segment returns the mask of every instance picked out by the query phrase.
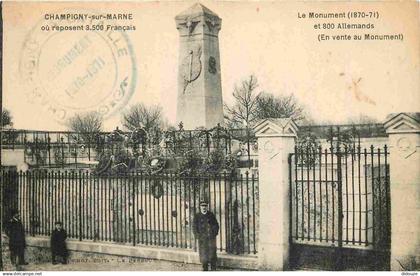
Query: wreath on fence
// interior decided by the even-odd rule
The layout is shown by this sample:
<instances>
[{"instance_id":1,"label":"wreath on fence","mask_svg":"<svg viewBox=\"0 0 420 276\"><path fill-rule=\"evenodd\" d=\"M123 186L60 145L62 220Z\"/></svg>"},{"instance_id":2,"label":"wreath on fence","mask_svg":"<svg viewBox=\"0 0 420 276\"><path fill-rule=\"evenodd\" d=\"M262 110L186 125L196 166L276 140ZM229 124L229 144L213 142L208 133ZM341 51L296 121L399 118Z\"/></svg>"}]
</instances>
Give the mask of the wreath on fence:
<instances>
[{"instance_id":1,"label":"wreath on fence","mask_svg":"<svg viewBox=\"0 0 420 276\"><path fill-rule=\"evenodd\" d=\"M151 188L151 192L154 198L158 199L163 196L164 190L162 184L160 183L158 179L154 179L154 182Z\"/></svg>"},{"instance_id":2,"label":"wreath on fence","mask_svg":"<svg viewBox=\"0 0 420 276\"><path fill-rule=\"evenodd\" d=\"M48 145L46 141L42 140L37 140L34 142L26 142L25 150L25 155L32 157L30 158L35 158L36 165L42 165L46 164L47 158Z\"/></svg>"},{"instance_id":3,"label":"wreath on fence","mask_svg":"<svg viewBox=\"0 0 420 276\"><path fill-rule=\"evenodd\" d=\"M65 158L63 153L63 149L59 147L54 147L53 152L54 160L55 164L60 165L64 165L65 163Z\"/></svg>"},{"instance_id":4,"label":"wreath on fence","mask_svg":"<svg viewBox=\"0 0 420 276\"><path fill-rule=\"evenodd\" d=\"M310 133L308 133L303 135L298 139L297 144L297 153L296 151L298 163L305 166L312 166L318 162L319 153L320 147L320 143L317 137Z\"/></svg>"}]
</instances>

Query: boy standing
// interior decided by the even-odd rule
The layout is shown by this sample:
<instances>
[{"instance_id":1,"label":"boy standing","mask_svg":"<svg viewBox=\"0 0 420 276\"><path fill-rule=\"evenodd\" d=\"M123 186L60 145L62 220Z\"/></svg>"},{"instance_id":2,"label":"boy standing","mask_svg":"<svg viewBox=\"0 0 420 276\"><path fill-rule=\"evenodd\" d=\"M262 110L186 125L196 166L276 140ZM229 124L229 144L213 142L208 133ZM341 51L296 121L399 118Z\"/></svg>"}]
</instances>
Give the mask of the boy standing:
<instances>
[{"instance_id":1,"label":"boy standing","mask_svg":"<svg viewBox=\"0 0 420 276\"><path fill-rule=\"evenodd\" d=\"M62 223L60 222L56 222L55 224L55 228L52 233L51 240L52 264L58 264L56 257L60 257L61 259L61 263L66 265L67 261L67 256L68 254L66 246L66 241L65 243L67 236L66 232L62 227Z\"/></svg>"}]
</instances>

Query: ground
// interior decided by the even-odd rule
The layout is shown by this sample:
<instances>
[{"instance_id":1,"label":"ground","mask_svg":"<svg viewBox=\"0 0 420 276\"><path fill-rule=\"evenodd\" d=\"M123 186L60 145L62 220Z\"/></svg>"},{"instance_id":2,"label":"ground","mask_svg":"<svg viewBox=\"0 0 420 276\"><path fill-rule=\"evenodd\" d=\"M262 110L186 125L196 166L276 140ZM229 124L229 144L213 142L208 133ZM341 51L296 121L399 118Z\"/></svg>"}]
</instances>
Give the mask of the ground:
<instances>
[{"instance_id":1,"label":"ground","mask_svg":"<svg viewBox=\"0 0 420 276\"><path fill-rule=\"evenodd\" d=\"M66 265L61 264L55 265L51 263L43 263L29 264L18 268L14 268L9 264L5 266L5 270L14 271L14 270L27 271L201 271L201 265L179 263L166 261L141 259L134 262L126 262L96 263L92 262L82 263L70 263Z\"/></svg>"},{"instance_id":2,"label":"ground","mask_svg":"<svg viewBox=\"0 0 420 276\"><path fill-rule=\"evenodd\" d=\"M119 256L115 255L99 254L88 252L79 252L71 251L69 263L65 265L61 264L53 265L51 262L51 254L49 248L28 246L25 251L25 260L30 264L17 267L13 266L10 261L10 253L7 246L3 246L3 259L4 271L199 271L203 268L198 264L191 264L161 260L146 259L135 257ZM226 268L221 268L218 270L233 270Z\"/></svg>"}]
</instances>

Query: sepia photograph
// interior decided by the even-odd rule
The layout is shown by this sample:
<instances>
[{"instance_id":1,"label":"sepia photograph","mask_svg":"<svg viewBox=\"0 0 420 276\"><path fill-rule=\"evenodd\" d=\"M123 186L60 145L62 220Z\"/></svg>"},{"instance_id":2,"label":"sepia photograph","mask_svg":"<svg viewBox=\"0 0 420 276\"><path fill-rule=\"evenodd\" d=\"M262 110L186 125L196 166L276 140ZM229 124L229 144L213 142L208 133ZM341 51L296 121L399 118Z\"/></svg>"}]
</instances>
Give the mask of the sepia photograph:
<instances>
[{"instance_id":1,"label":"sepia photograph","mask_svg":"<svg viewBox=\"0 0 420 276\"><path fill-rule=\"evenodd\" d=\"M318 271L393 271L403 275L416 275L420 269L420 8L418 1L209 1L7 1L0 3L1 10L0 177L0 269L4 275L25 275L23 271L49 273L107 271L117 273L128 271L275 271L307 273Z\"/></svg>"}]
</instances>

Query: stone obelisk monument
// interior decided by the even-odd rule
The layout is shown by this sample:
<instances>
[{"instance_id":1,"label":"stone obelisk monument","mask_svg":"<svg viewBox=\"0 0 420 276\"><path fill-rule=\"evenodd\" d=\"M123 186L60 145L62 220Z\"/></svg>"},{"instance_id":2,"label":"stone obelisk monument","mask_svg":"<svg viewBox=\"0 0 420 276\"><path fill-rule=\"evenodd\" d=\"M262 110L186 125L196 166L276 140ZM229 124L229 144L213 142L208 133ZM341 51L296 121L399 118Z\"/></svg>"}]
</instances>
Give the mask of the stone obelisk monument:
<instances>
[{"instance_id":1,"label":"stone obelisk monument","mask_svg":"<svg viewBox=\"0 0 420 276\"><path fill-rule=\"evenodd\" d=\"M175 17L176 25L180 35L178 82L177 113L177 123L183 122L184 129L194 129L198 127L210 128L215 127L218 123L223 124L223 105L221 84L220 61L218 34L221 28L221 19L213 12L201 4L197 3L182 13Z\"/></svg>"}]
</instances>

